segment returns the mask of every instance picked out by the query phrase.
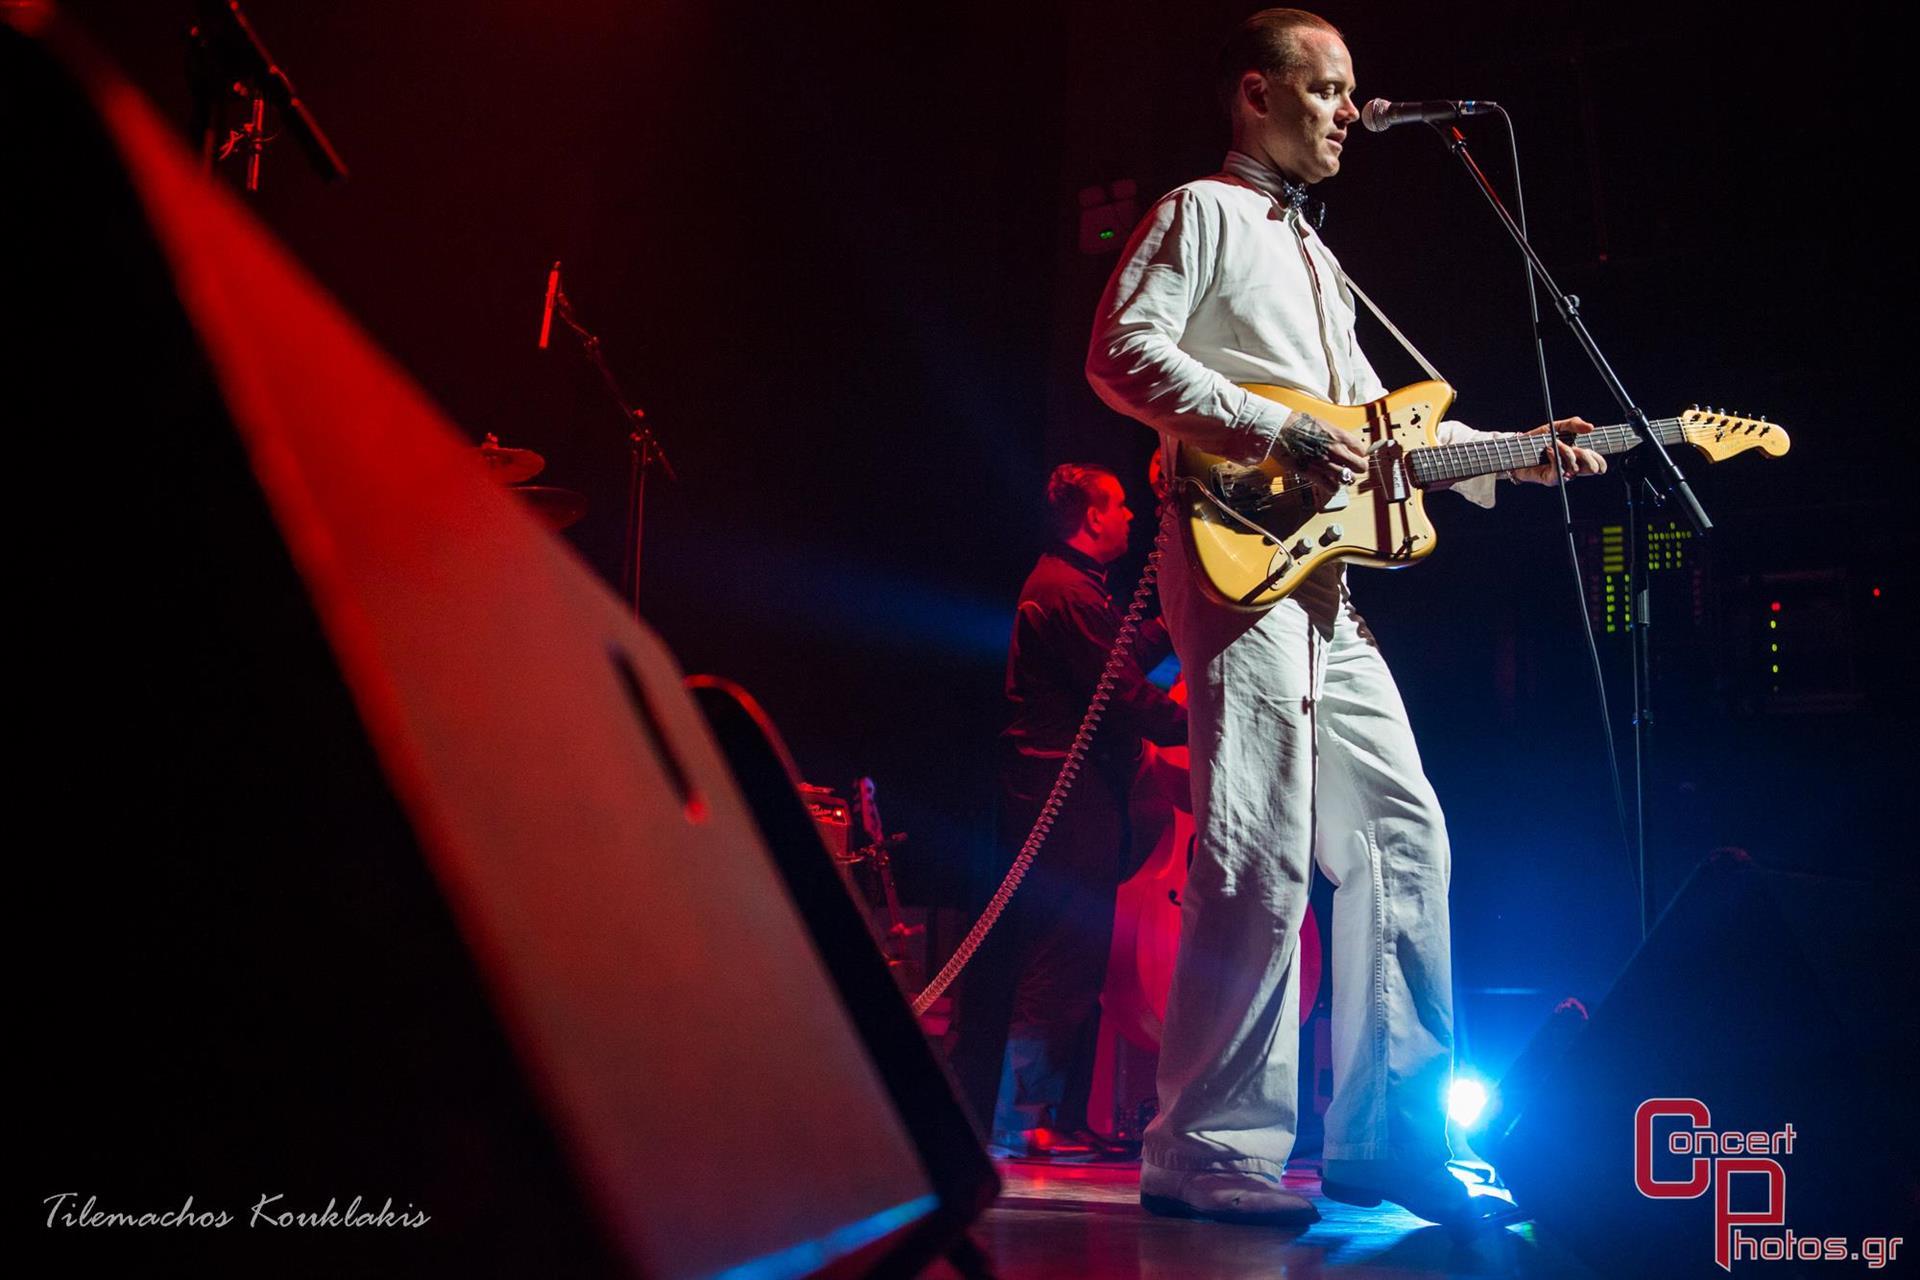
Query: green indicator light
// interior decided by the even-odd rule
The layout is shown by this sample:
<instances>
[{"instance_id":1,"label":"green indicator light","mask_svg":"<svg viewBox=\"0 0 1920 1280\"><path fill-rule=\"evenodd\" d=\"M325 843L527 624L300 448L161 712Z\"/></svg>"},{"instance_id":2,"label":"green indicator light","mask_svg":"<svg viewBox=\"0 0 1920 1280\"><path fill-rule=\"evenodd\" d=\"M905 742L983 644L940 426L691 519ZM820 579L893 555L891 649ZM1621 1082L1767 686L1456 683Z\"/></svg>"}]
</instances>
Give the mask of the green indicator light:
<instances>
[{"instance_id":1,"label":"green indicator light","mask_svg":"<svg viewBox=\"0 0 1920 1280\"><path fill-rule=\"evenodd\" d=\"M1117 233L1112 229L1103 229L1098 234L1098 238L1102 240L1110 240L1114 238Z\"/></svg>"}]
</instances>

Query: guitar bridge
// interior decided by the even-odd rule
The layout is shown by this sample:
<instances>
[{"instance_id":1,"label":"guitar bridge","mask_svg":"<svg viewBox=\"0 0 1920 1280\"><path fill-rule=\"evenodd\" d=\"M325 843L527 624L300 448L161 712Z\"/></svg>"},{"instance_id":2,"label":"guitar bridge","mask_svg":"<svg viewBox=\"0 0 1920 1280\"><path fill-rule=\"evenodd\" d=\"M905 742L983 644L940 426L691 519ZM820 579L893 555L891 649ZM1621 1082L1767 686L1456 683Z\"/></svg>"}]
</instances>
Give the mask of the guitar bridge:
<instances>
[{"instance_id":1,"label":"guitar bridge","mask_svg":"<svg viewBox=\"0 0 1920 1280\"><path fill-rule=\"evenodd\" d=\"M1404 446L1397 441L1389 439L1380 443L1371 453L1370 463L1382 500L1390 502L1406 502L1413 495Z\"/></svg>"}]
</instances>

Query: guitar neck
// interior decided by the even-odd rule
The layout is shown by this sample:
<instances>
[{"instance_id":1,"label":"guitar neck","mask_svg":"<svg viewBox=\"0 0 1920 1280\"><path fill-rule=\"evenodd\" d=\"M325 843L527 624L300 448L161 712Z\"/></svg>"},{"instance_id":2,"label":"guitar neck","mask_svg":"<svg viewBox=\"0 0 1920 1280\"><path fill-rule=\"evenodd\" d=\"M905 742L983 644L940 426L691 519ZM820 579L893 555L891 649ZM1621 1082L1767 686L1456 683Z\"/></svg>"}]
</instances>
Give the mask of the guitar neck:
<instances>
[{"instance_id":1,"label":"guitar neck","mask_svg":"<svg viewBox=\"0 0 1920 1280\"><path fill-rule=\"evenodd\" d=\"M1546 436L1520 434L1424 448L1408 452L1407 461L1412 480L1422 487L1539 465L1546 451ZM1641 436L1627 423L1599 427L1577 438L1578 445L1608 455L1627 452L1641 443ZM1663 445L1684 444L1683 422L1680 418L1652 419L1649 424Z\"/></svg>"}]
</instances>

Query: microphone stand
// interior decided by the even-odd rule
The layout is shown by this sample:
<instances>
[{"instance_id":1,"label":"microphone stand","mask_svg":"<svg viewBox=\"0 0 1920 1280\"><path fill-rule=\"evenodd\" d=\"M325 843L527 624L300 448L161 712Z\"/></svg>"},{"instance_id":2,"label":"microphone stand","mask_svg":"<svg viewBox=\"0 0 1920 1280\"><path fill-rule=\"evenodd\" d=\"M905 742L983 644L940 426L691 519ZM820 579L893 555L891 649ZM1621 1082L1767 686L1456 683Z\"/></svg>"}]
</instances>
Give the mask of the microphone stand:
<instances>
[{"instance_id":1,"label":"microphone stand","mask_svg":"<svg viewBox=\"0 0 1920 1280\"><path fill-rule=\"evenodd\" d=\"M286 128L293 132L316 171L326 181L342 181L349 175L346 166L281 65L268 50L235 0L200 0L198 18L188 30L188 72L193 91L192 131L199 139L203 169L210 175L215 163L244 148L246 160L245 190L258 192L262 153L273 138L266 133L266 107L273 104ZM225 123L229 97L238 97L248 102L247 120L221 144L215 141Z\"/></svg>"},{"instance_id":2,"label":"microphone stand","mask_svg":"<svg viewBox=\"0 0 1920 1280\"><path fill-rule=\"evenodd\" d=\"M646 479L649 469L658 464L670 482L679 481L662 445L645 421L646 413L628 400L603 355L601 340L578 321L563 288L555 289L555 313L579 340L584 351L598 372L626 427L630 451L629 502L623 587L636 620L644 621L640 609L640 576Z\"/></svg>"},{"instance_id":3,"label":"microphone stand","mask_svg":"<svg viewBox=\"0 0 1920 1280\"><path fill-rule=\"evenodd\" d=\"M1635 806L1634 857L1642 942L1651 931L1655 908L1647 851L1645 789L1647 739L1651 724L1649 593L1645 560L1647 501L1662 505L1672 497L1699 536L1708 537L1714 526L1685 478L1610 365L1580 315L1578 299L1562 291L1468 150L1459 128L1434 126L1447 148L1459 160L1529 264L1531 270L1630 425L1641 437L1641 445L1628 454L1627 494L1630 548L1627 590L1632 616L1629 626L1633 669L1632 697L1633 759Z\"/></svg>"}]
</instances>

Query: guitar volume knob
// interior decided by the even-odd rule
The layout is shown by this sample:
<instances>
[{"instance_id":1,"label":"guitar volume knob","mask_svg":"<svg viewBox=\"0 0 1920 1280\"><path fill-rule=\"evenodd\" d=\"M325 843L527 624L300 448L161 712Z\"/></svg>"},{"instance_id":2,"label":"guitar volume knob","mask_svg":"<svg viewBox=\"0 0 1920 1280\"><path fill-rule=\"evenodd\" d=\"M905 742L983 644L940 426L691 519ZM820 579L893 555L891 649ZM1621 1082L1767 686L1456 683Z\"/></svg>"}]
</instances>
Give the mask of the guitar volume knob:
<instances>
[{"instance_id":1,"label":"guitar volume knob","mask_svg":"<svg viewBox=\"0 0 1920 1280\"><path fill-rule=\"evenodd\" d=\"M1330 525L1320 534L1319 543L1324 546L1340 540L1344 536L1342 525L1335 523Z\"/></svg>"}]
</instances>

